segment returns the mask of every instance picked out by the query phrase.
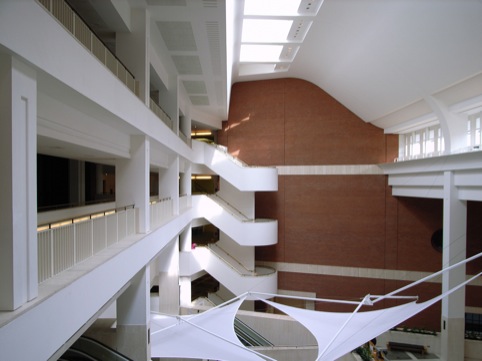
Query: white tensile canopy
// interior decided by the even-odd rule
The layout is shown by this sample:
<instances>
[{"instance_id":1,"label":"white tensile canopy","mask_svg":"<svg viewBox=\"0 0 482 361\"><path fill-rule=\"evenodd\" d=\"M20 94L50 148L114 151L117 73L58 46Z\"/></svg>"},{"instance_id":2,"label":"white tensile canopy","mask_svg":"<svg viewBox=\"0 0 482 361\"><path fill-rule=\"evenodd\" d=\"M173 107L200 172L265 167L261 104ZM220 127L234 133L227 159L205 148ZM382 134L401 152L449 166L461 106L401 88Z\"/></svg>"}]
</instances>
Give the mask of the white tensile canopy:
<instances>
[{"instance_id":1,"label":"white tensile canopy","mask_svg":"<svg viewBox=\"0 0 482 361\"><path fill-rule=\"evenodd\" d=\"M318 345L318 355L316 361L332 361L342 356L425 309L464 286L482 274L482 272L437 297L421 303L414 301L414 297L394 296L403 291L482 255L482 253L458 264L454 265L384 296L367 296L360 302L356 304L356 308L352 313L315 311L288 306L260 298L259 299L285 313L305 326L316 338ZM273 359L245 347L236 336L233 325L235 316L241 304L248 296L256 298L257 293L246 293L226 303L199 314L184 316L167 316L153 313L151 317L151 357L190 358L232 361L269 360ZM373 304L387 298L412 299L411 301L398 306L370 311L358 312L362 306ZM354 303L349 301L317 300L325 302ZM275 297L284 297L281 295L271 295Z\"/></svg>"},{"instance_id":2,"label":"white tensile canopy","mask_svg":"<svg viewBox=\"0 0 482 361\"><path fill-rule=\"evenodd\" d=\"M183 316L168 316L156 314L151 314L151 357L188 358L219 360L246 361L266 360L248 349L240 342L235 333L233 324L236 313L246 296L239 298L235 301L199 314Z\"/></svg>"}]
</instances>

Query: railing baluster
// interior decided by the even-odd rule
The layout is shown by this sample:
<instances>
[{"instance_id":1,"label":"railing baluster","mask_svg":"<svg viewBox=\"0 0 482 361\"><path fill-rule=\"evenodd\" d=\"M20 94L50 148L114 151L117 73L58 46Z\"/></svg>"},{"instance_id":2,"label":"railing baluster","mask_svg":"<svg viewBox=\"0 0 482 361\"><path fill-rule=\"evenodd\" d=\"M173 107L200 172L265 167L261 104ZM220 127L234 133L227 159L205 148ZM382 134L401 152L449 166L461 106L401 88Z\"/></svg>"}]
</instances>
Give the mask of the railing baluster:
<instances>
[{"instance_id":1,"label":"railing baluster","mask_svg":"<svg viewBox=\"0 0 482 361\"><path fill-rule=\"evenodd\" d=\"M135 233L136 226L135 209L132 205L123 209L112 212L105 212L99 217L97 214L95 218L89 217L80 217L77 221L73 220L56 223L52 229L52 224L47 226L38 231L38 282L41 283L50 278L110 246L129 235ZM60 223L66 223L66 225L58 225ZM120 231L124 229L123 233Z\"/></svg>"},{"instance_id":2,"label":"railing baluster","mask_svg":"<svg viewBox=\"0 0 482 361\"><path fill-rule=\"evenodd\" d=\"M95 56L119 79L137 96L139 96L137 83L134 77L116 57L89 28L87 24L80 18L64 0L38 0L41 5L50 13L78 40L85 46L87 50ZM95 50L94 39L96 43L101 43L97 47L102 46L104 54L103 59L96 53L101 51Z\"/></svg>"}]
</instances>

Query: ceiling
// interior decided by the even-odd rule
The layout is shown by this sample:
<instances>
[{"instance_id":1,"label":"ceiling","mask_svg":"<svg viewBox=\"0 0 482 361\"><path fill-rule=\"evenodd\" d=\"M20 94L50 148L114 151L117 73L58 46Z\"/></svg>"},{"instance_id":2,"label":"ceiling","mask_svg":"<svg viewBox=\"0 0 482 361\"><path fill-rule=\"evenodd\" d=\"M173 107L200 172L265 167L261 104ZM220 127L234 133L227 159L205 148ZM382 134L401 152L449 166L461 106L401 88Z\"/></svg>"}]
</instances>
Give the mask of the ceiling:
<instances>
[{"instance_id":1,"label":"ceiling","mask_svg":"<svg viewBox=\"0 0 482 361\"><path fill-rule=\"evenodd\" d=\"M273 73L250 75L239 75L240 65L239 58L244 0L127 0L132 8L147 9L151 20L151 43L170 79L179 76L179 90L192 105L191 118L198 124L213 128L220 127L220 121L227 119L231 85L236 82L286 77L295 77L310 81L328 93L365 121L394 133L401 132L416 124L433 120L433 111L424 99L435 95L449 107L456 107L460 110L473 110L482 108L482 0L316 0L322 4L316 16L310 16L311 25L302 42L297 40L298 50L288 69ZM90 16L100 27L107 40L117 31L126 31L116 15L105 9L108 2L91 0L68 0L90 11ZM271 19L281 19L287 17L275 16Z\"/></svg>"}]
</instances>

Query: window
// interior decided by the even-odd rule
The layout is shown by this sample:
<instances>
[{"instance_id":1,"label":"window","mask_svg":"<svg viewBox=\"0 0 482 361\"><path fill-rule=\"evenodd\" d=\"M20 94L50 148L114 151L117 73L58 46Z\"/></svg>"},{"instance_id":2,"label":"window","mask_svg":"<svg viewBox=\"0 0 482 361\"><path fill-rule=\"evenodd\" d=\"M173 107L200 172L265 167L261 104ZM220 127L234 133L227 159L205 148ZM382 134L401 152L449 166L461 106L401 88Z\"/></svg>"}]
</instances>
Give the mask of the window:
<instances>
[{"instance_id":1,"label":"window","mask_svg":"<svg viewBox=\"0 0 482 361\"><path fill-rule=\"evenodd\" d=\"M481 125L482 111L468 116L467 125L467 146L471 148L480 149L481 143Z\"/></svg>"},{"instance_id":2,"label":"window","mask_svg":"<svg viewBox=\"0 0 482 361\"><path fill-rule=\"evenodd\" d=\"M481 314L471 313L466 313L465 316L465 338L482 340L482 316Z\"/></svg>"},{"instance_id":3,"label":"window","mask_svg":"<svg viewBox=\"0 0 482 361\"><path fill-rule=\"evenodd\" d=\"M405 160L414 159L438 155L442 154L444 150L444 143L442 131L440 126L433 126L400 135L400 141L399 160Z\"/></svg>"}]
</instances>

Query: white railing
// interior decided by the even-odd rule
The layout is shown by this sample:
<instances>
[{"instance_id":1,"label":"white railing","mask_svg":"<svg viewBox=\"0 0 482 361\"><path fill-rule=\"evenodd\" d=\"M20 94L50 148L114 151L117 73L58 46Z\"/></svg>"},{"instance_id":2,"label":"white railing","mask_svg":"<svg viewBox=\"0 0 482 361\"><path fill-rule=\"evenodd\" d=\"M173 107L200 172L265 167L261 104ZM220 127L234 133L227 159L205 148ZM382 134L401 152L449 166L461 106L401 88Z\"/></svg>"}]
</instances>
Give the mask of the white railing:
<instances>
[{"instance_id":1,"label":"white railing","mask_svg":"<svg viewBox=\"0 0 482 361\"><path fill-rule=\"evenodd\" d=\"M179 209L182 210L193 207L192 206L192 196L190 195L183 195L179 197Z\"/></svg>"},{"instance_id":2,"label":"white railing","mask_svg":"<svg viewBox=\"0 0 482 361\"><path fill-rule=\"evenodd\" d=\"M221 206L222 208L233 216L241 221L246 222L255 221L254 219L250 218L245 215L239 210L234 206L228 202L218 195L216 194L208 194L210 195L205 195Z\"/></svg>"},{"instance_id":3,"label":"white railing","mask_svg":"<svg viewBox=\"0 0 482 361\"><path fill-rule=\"evenodd\" d=\"M135 94L139 97L139 88L138 83L134 77L116 57L89 28L84 22L72 9L64 0L38 0L38 2L56 18L63 26L99 60L120 80Z\"/></svg>"},{"instance_id":4,"label":"white railing","mask_svg":"<svg viewBox=\"0 0 482 361\"><path fill-rule=\"evenodd\" d=\"M152 201L150 204L150 228L153 229L159 226L165 221L174 215L173 208L173 201L170 197L166 198L156 201Z\"/></svg>"},{"instance_id":5,"label":"white railing","mask_svg":"<svg viewBox=\"0 0 482 361\"><path fill-rule=\"evenodd\" d=\"M169 116L154 100L150 99L150 108L152 112L166 124L169 128L169 129L173 130L173 122Z\"/></svg>"},{"instance_id":6,"label":"white railing","mask_svg":"<svg viewBox=\"0 0 482 361\"><path fill-rule=\"evenodd\" d=\"M86 259L106 248L120 241L130 235L135 234L136 230L136 209L132 207L127 209L116 210L95 215L88 216L39 227L37 234L38 242L38 282L40 283Z\"/></svg>"},{"instance_id":7,"label":"white railing","mask_svg":"<svg viewBox=\"0 0 482 361\"><path fill-rule=\"evenodd\" d=\"M186 136L180 129L179 134L179 138L185 143L189 146L191 146L191 138L188 138L187 134Z\"/></svg>"}]
</instances>

